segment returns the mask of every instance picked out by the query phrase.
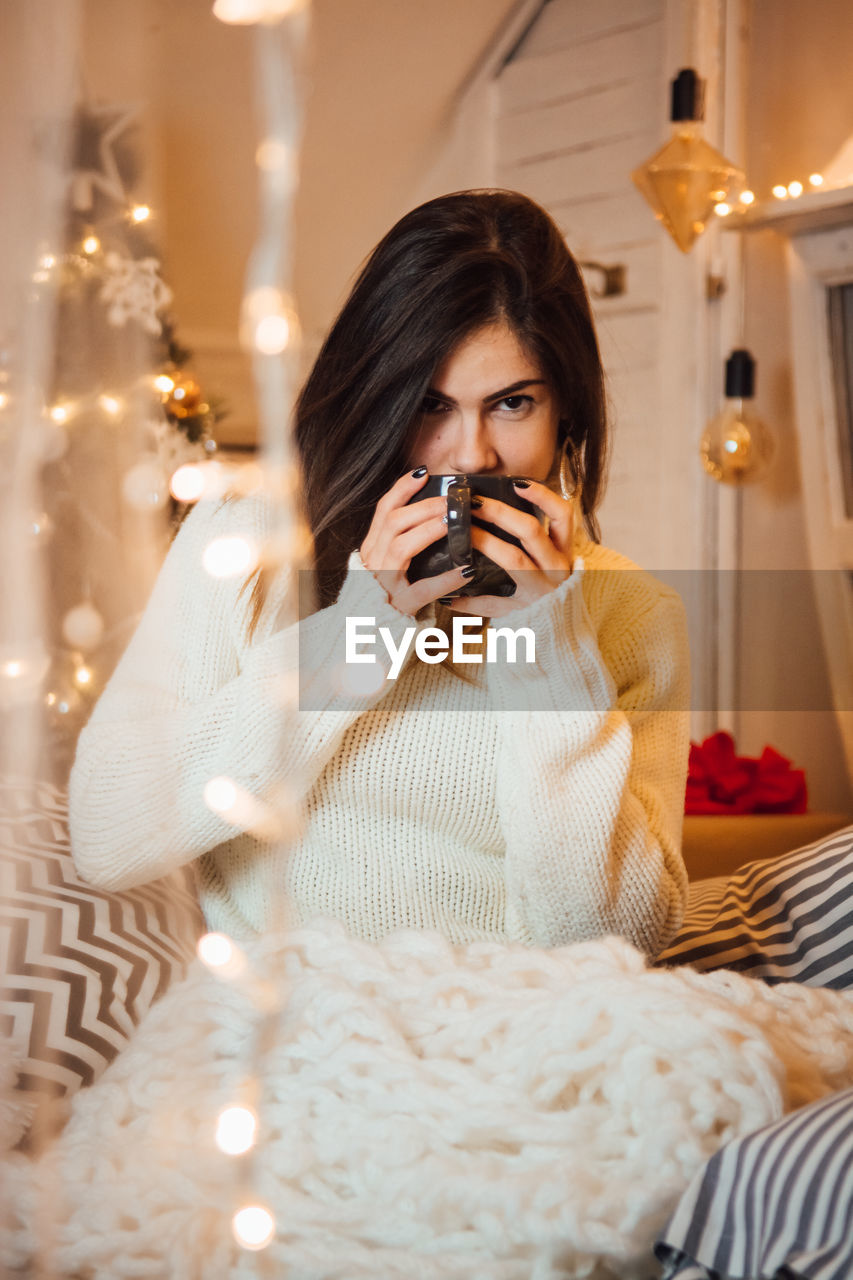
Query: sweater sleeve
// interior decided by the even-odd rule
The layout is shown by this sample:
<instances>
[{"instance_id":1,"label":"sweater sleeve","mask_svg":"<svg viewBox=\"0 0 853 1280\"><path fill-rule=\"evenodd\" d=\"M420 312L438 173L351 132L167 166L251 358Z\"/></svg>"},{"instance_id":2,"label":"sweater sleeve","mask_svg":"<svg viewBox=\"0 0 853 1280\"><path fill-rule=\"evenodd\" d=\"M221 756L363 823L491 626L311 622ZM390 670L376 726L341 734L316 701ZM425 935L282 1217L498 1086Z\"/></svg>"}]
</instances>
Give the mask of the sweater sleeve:
<instances>
[{"instance_id":1,"label":"sweater sleeve","mask_svg":"<svg viewBox=\"0 0 853 1280\"><path fill-rule=\"evenodd\" d=\"M496 665L489 680L500 719L498 763L500 818L506 842L507 931L511 936L536 945L554 946L607 934L621 935L649 954L657 954L676 931L684 910L687 880L680 849L689 737L689 670L684 610L677 593L659 586L612 613L601 648L584 599L584 565L579 559L569 580L534 604L495 622L532 628L536 637L536 665Z\"/></svg>"},{"instance_id":2,"label":"sweater sleeve","mask_svg":"<svg viewBox=\"0 0 853 1280\"><path fill-rule=\"evenodd\" d=\"M213 579L202 566L203 551L214 537L242 534L261 541L266 531L255 500L247 499L216 508L208 501L193 509L173 542L135 634L81 734L69 782L70 833L74 860L83 878L110 890L129 888L158 877L194 859L242 832L205 803L205 786L211 779L224 776L259 799L270 799L283 782L302 795L325 766L352 721L383 698L392 682L385 680L363 696L344 696L329 676L344 653L345 618L350 615L375 616L377 626L387 626L397 642L414 620L391 606L384 590L354 555L337 603L291 626L274 630L275 598L251 645L241 639L248 606L242 578ZM287 709L286 690L299 682L301 707L307 697L312 710Z\"/></svg>"}]
</instances>

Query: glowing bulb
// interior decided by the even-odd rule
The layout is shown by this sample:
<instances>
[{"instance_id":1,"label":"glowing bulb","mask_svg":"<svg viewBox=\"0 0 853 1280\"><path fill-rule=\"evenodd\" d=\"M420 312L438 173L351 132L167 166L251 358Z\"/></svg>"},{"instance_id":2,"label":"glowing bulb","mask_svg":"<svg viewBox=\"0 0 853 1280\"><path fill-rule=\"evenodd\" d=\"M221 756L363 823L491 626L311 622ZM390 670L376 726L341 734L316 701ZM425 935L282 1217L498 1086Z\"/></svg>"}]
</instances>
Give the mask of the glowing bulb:
<instances>
[{"instance_id":1,"label":"glowing bulb","mask_svg":"<svg viewBox=\"0 0 853 1280\"><path fill-rule=\"evenodd\" d=\"M731 206L725 202L719 202L714 207L714 211L718 216L723 217L728 216L731 211Z\"/></svg>"},{"instance_id":2,"label":"glowing bulb","mask_svg":"<svg viewBox=\"0 0 853 1280\"><path fill-rule=\"evenodd\" d=\"M102 639L104 631L104 620L96 608L90 602L84 602L68 610L64 617L61 626L62 635L66 642L74 648L84 651L96 648Z\"/></svg>"},{"instance_id":3,"label":"glowing bulb","mask_svg":"<svg viewBox=\"0 0 853 1280\"><path fill-rule=\"evenodd\" d=\"M282 18L295 13L305 7L307 0L215 0L213 11L214 16L225 23L234 24L248 24L258 22L275 22Z\"/></svg>"},{"instance_id":4,"label":"glowing bulb","mask_svg":"<svg viewBox=\"0 0 853 1280\"><path fill-rule=\"evenodd\" d=\"M63 424L68 420L69 414L69 410L67 406L58 404L52 407L49 412L50 417L54 423Z\"/></svg>"},{"instance_id":5,"label":"glowing bulb","mask_svg":"<svg viewBox=\"0 0 853 1280\"><path fill-rule=\"evenodd\" d=\"M203 934L199 939L197 945L197 953L202 961L210 968L223 968L234 958L235 949L230 939L225 934L214 932Z\"/></svg>"},{"instance_id":6,"label":"glowing bulb","mask_svg":"<svg viewBox=\"0 0 853 1280\"><path fill-rule=\"evenodd\" d=\"M811 186L816 187L823 185L824 179L820 173L814 173L809 176L809 182Z\"/></svg>"},{"instance_id":7,"label":"glowing bulb","mask_svg":"<svg viewBox=\"0 0 853 1280\"><path fill-rule=\"evenodd\" d=\"M0 392L0 410L4 409L8 403L8 397L6 393Z\"/></svg>"},{"instance_id":8,"label":"glowing bulb","mask_svg":"<svg viewBox=\"0 0 853 1280\"><path fill-rule=\"evenodd\" d=\"M256 1115L250 1108L238 1104L225 1109L218 1118L215 1142L223 1154L242 1155L253 1146L256 1138L258 1123Z\"/></svg>"},{"instance_id":9,"label":"glowing bulb","mask_svg":"<svg viewBox=\"0 0 853 1280\"><path fill-rule=\"evenodd\" d=\"M747 189L742 192L741 193L739 198L741 203L747 205L751 205L755 200L755 196L753 191Z\"/></svg>"},{"instance_id":10,"label":"glowing bulb","mask_svg":"<svg viewBox=\"0 0 853 1280\"><path fill-rule=\"evenodd\" d=\"M176 469L170 480L170 490L175 499L181 502L195 502L200 498L205 489L205 478L203 468L194 464L184 464Z\"/></svg>"},{"instance_id":11,"label":"glowing bulb","mask_svg":"<svg viewBox=\"0 0 853 1280\"><path fill-rule=\"evenodd\" d=\"M56 259L54 255L50 254L45 254L39 260L41 268L47 271L51 270L56 264Z\"/></svg>"},{"instance_id":12,"label":"glowing bulb","mask_svg":"<svg viewBox=\"0 0 853 1280\"><path fill-rule=\"evenodd\" d=\"M147 220L151 215L151 210L149 206L145 205L138 205L133 208L131 216L136 223L141 223Z\"/></svg>"},{"instance_id":13,"label":"glowing bulb","mask_svg":"<svg viewBox=\"0 0 853 1280\"><path fill-rule=\"evenodd\" d=\"M88 255L92 255L98 252L100 248L100 242L97 236L91 234L85 238L82 244L83 251Z\"/></svg>"},{"instance_id":14,"label":"glowing bulb","mask_svg":"<svg viewBox=\"0 0 853 1280\"><path fill-rule=\"evenodd\" d=\"M289 168L292 160L292 151L284 141L271 137L261 141L257 148L255 157L257 166L266 172L282 171Z\"/></svg>"},{"instance_id":15,"label":"glowing bulb","mask_svg":"<svg viewBox=\"0 0 853 1280\"><path fill-rule=\"evenodd\" d=\"M787 188L789 195L793 198L799 197L803 192L803 184L798 181L792 181Z\"/></svg>"},{"instance_id":16,"label":"glowing bulb","mask_svg":"<svg viewBox=\"0 0 853 1280\"><path fill-rule=\"evenodd\" d=\"M285 316L270 315L260 321L255 330L255 345L262 354L273 355L281 353L287 346L290 336L290 326Z\"/></svg>"},{"instance_id":17,"label":"glowing bulb","mask_svg":"<svg viewBox=\"0 0 853 1280\"><path fill-rule=\"evenodd\" d=\"M256 566L258 557L257 550L249 540L238 535L217 537L205 548L202 559L204 567L211 576L219 578L229 577L252 571Z\"/></svg>"},{"instance_id":18,"label":"glowing bulb","mask_svg":"<svg viewBox=\"0 0 853 1280\"><path fill-rule=\"evenodd\" d=\"M105 412L112 416L116 416L119 412L121 408L121 401L109 395L102 395L98 397L98 402Z\"/></svg>"},{"instance_id":19,"label":"glowing bulb","mask_svg":"<svg viewBox=\"0 0 853 1280\"><path fill-rule=\"evenodd\" d=\"M261 1206L253 1205L245 1207L237 1212L232 1221L232 1227L235 1238L242 1247L251 1250L260 1250L266 1247L274 1237L275 1223L272 1214Z\"/></svg>"},{"instance_id":20,"label":"glowing bulb","mask_svg":"<svg viewBox=\"0 0 853 1280\"><path fill-rule=\"evenodd\" d=\"M93 674L90 668L82 664L76 668L74 675L75 682L80 686L84 687L89 685L93 678Z\"/></svg>"},{"instance_id":21,"label":"glowing bulb","mask_svg":"<svg viewBox=\"0 0 853 1280\"><path fill-rule=\"evenodd\" d=\"M779 184L772 187L772 195L778 199L786 199L788 196L788 190L786 186Z\"/></svg>"},{"instance_id":22,"label":"glowing bulb","mask_svg":"<svg viewBox=\"0 0 853 1280\"><path fill-rule=\"evenodd\" d=\"M154 385L161 393L168 394L174 390L175 386L174 380L166 374L161 374L154 378Z\"/></svg>"},{"instance_id":23,"label":"glowing bulb","mask_svg":"<svg viewBox=\"0 0 853 1280\"><path fill-rule=\"evenodd\" d=\"M220 776L209 780L204 789L204 800L210 809L219 814L224 814L234 808L237 798L237 790L235 784L226 777Z\"/></svg>"},{"instance_id":24,"label":"glowing bulb","mask_svg":"<svg viewBox=\"0 0 853 1280\"><path fill-rule=\"evenodd\" d=\"M198 941L196 950L200 960L221 979L230 980L238 977L243 974L246 968L246 957L240 948L235 945L227 935L215 931L203 935Z\"/></svg>"},{"instance_id":25,"label":"glowing bulb","mask_svg":"<svg viewBox=\"0 0 853 1280\"><path fill-rule=\"evenodd\" d=\"M241 340L244 346L253 348L266 355L279 355L298 334L298 325L295 313L289 305L285 295L278 289L268 285L253 290L245 296L243 302L240 329Z\"/></svg>"},{"instance_id":26,"label":"glowing bulb","mask_svg":"<svg viewBox=\"0 0 853 1280\"><path fill-rule=\"evenodd\" d=\"M50 667L50 656L41 644L36 642L31 649L23 651L10 646L4 646L5 651L0 658L0 706L10 706L21 705L42 696L40 687Z\"/></svg>"},{"instance_id":27,"label":"glowing bulb","mask_svg":"<svg viewBox=\"0 0 853 1280\"><path fill-rule=\"evenodd\" d=\"M184 399L186 394L186 390L183 386L179 386L174 388L173 393L173 398L180 401Z\"/></svg>"}]
</instances>

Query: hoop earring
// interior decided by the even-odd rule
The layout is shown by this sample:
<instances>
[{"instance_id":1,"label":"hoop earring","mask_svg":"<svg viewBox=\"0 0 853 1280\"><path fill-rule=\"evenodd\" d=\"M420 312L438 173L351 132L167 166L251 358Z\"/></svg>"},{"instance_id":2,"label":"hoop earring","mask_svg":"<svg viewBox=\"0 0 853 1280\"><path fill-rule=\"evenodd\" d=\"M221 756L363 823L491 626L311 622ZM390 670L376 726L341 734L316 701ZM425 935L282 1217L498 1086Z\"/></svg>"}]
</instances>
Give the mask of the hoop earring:
<instances>
[{"instance_id":1,"label":"hoop earring","mask_svg":"<svg viewBox=\"0 0 853 1280\"><path fill-rule=\"evenodd\" d=\"M561 449L559 471L560 492L566 501L576 500L579 496L581 491L580 472L580 451L570 438L566 436Z\"/></svg>"}]
</instances>

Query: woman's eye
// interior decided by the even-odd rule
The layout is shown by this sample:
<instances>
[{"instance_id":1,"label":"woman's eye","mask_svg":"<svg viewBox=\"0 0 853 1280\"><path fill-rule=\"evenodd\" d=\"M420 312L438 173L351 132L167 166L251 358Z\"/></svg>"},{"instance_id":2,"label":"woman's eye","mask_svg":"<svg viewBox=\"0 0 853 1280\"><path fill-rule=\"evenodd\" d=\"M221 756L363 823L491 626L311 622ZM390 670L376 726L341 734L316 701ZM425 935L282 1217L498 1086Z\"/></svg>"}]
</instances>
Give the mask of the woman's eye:
<instances>
[{"instance_id":1,"label":"woman's eye","mask_svg":"<svg viewBox=\"0 0 853 1280\"><path fill-rule=\"evenodd\" d=\"M445 403L430 397L426 397L422 403L421 408L421 413L427 415L434 415L445 411L447 407Z\"/></svg>"},{"instance_id":2,"label":"woman's eye","mask_svg":"<svg viewBox=\"0 0 853 1280\"><path fill-rule=\"evenodd\" d=\"M497 403L496 408L504 408L510 412L517 412L533 404L532 397L525 395L513 395L505 397Z\"/></svg>"}]
</instances>

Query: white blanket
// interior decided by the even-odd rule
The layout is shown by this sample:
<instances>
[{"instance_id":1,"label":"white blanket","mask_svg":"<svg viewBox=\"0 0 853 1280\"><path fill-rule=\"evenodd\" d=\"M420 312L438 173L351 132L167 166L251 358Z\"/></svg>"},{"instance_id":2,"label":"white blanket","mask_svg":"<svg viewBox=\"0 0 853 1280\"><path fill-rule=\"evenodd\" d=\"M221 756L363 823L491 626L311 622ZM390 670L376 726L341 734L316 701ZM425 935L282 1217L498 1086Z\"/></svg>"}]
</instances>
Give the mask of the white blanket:
<instances>
[{"instance_id":1,"label":"white blanket","mask_svg":"<svg viewBox=\"0 0 853 1280\"><path fill-rule=\"evenodd\" d=\"M227 980L199 964L154 1007L135 1038L95 1086L76 1096L69 1123L54 1145L35 1163L15 1154L7 1163L10 1217L3 1230L0 1266L33 1266L36 1255L49 1274L111 1280L143 1276L167 1280L241 1280L260 1276L304 1280L553 1280L557 1277L636 1278L657 1274L651 1244L695 1171L722 1143L853 1080L853 998L793 985L771 988L733 974L648 970L640 953L616 938L549 951L485 944L454 947L432 933L401 932L376 945L355 941L332 921L302 931L247 947L248 970ZM254 1101L262 1125L251 1156L227 1157L213 1143L218 1111L241 1097ZM273 1242L260 1253L240 1249L230 1232L233 1211L252 1200L268 1206L278 1226Z\"/></svg>"}]
</instances>

